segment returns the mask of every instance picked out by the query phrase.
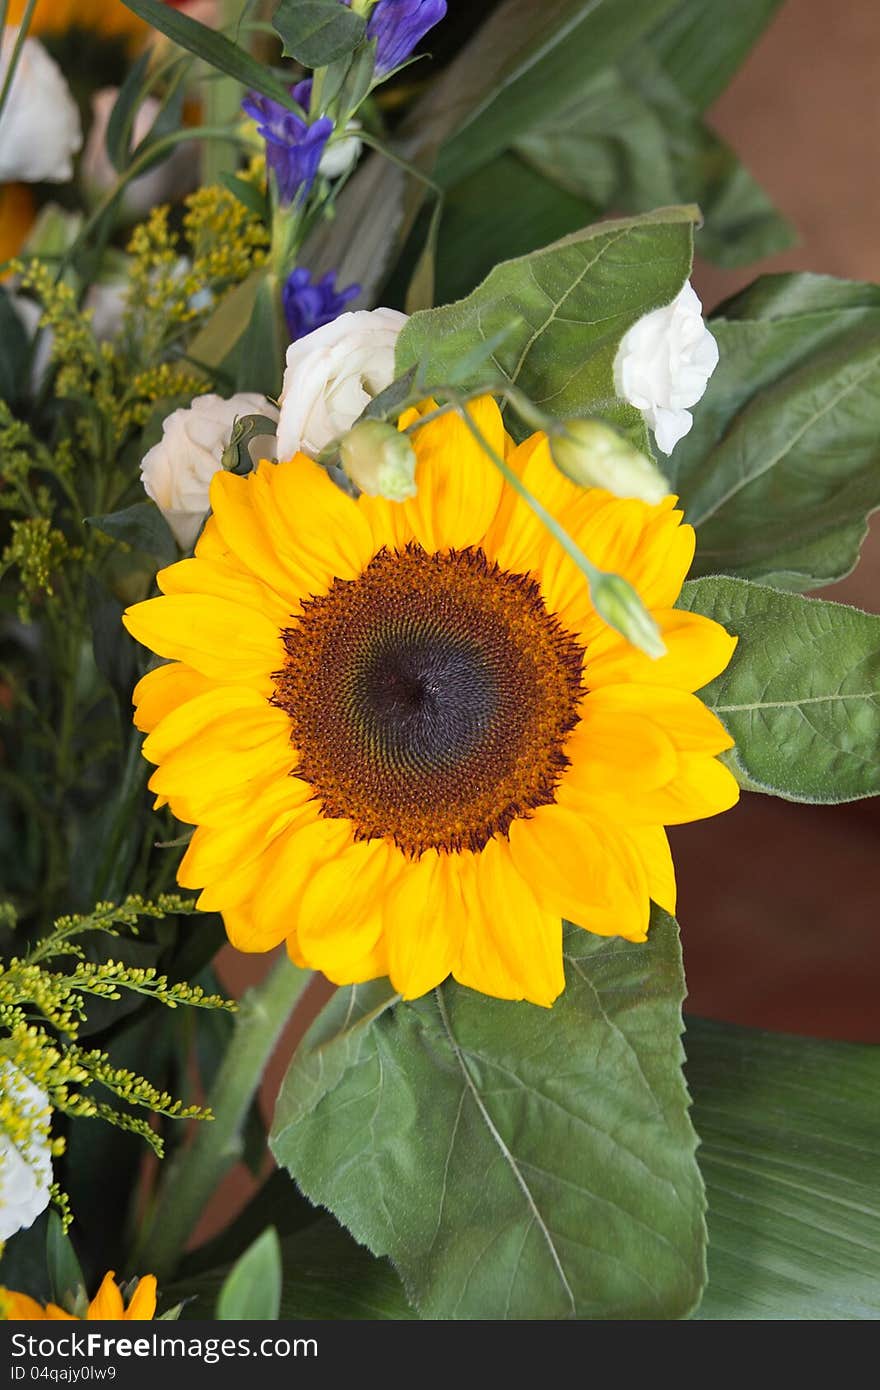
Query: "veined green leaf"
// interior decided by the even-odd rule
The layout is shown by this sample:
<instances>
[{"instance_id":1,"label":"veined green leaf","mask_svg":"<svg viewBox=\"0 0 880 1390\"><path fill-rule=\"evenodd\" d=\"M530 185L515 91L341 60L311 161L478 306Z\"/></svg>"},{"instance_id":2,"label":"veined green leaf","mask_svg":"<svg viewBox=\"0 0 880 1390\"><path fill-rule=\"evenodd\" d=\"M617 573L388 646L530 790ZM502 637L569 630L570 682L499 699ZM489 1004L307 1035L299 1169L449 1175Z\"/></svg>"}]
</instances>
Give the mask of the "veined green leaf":
<instances>
[{"instance_id":1,"label":"veined green leaf","mask_svg":"<svg viewBox=\"0 0 880 1390\"><path fill-rule=\"evenodd\" d=\"M701 1139L699 1159L708 1194L709 1281L696 1317L708 1319L875 1320L880 1316L880 1203L876 1178L880 1145L877 1095L880 1084L880 1048L786 1036L688 1019L686 1032L687 1078L694 1098L693 1119Z\"/></svg>"},{"instance_id":2,"label":"veined green leaf","mask_svg":"<svg viewBox=\"0 0 880 1390\"><path fill-rule=\"evenodd\" d=\"M272 18L272 25L283 41L283 53L310 68L320 68L351 54L365 35L366 22L363 16L348 9L337 0L281 0Z\"/></svg>"},{"instance_id":3,"label":"veined green leaf","mask_svg":"<svg viewBox=\"0 0 880 1390\"><path fill-rule=\"evenodd\" d=\"M593 201L599 208L613 207L632 212L674 203L698 202L705 220L697 235L697 251L726 267L769 255L790 245L795 235L732 152L702 121L698 110L685 99L657 61L648 44L637 44L622 57L619 67L608 67L572 92L564 107L538 120L514 146L540 172L571 193Z\"/></svg>"},{"instance_id":4,"label":"veined green leaf","mask_svg":"<svg viewBox=\"0 0 880 1390\"><path fill-rule=\"evenodd\" d=\"M339 991L298 1052L280 1091L270 1144L310 1199L327 1206L377 1255L390 1255L422 1317L538 1318L677 1317L694 1307L703 1280L703 1198L680 1063L680 1006L684 988L676 924L658 911L646 945L597 938L574 927L566 933L567 988L552 1009L494 1000L450 983L415 1003L398 1002L386 981Z\"/></svg>"},{"instance_id":5,"label":"veined green leaf","mask_svg":"<svg viewBox=\"0 0 880 1390\"><path fill-rule=\"evenodd\" d=\"M492 356L494 365L507 381L517 384L541 408L560 417L600 415L627 431L643 452L649 452L640 414L615 397L612 365L622 336L641 315L672 300L690 272L695 208L670 208L629 220L604 222L577 232L543 249L495 267L479 287L460 302L413 315L396 345L398 375L418 361L425 384L445 382L463 356L510 324L515 327Z\"/></svg>"},{"instance_id":6,"label":"veined green leaf","mask_svg":"<svg viewBox=\"0 0 880 1390\"><path fill-rule=\"evenodd\" d=\"M675 486L699 535L695 574L721 573L762 580L787 589L806 589L835 581L852 569L871 513L880 503L880 288L811 275L767 276L727 305L709 322L720 348L720 363L696 412L693 431L677 446L670 462Z\"/></svg>"},{"instance_id":7,"label":"veined green leaf","mask_svg":"<svg viewBox=\"0 0 880 1390\"><path fill-rule=\"evenodd\" d=\"M733 768L749 786L796 801L835 803L880 794L880 618L844 605L793 595L743 580L714 577L686 583L678 606L710 616L740 638L728 668L699 694L702 701L715 711L737 742L729 757Z\"/></svg>"}]
</instances>

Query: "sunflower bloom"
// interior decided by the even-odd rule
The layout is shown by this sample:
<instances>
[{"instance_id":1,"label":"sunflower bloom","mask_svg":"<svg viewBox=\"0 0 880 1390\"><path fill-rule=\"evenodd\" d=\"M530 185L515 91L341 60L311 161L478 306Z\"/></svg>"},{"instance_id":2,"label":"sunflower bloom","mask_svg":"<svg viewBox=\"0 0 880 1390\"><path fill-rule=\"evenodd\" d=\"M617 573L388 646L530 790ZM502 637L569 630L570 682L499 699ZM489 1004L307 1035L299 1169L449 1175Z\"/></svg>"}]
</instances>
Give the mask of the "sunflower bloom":
<instances>
[{"instance_id":1,"label":"sunflower bloom","mask_svg":"<svg viewBox=\"0 0 880 1390\"><path fill-rule=\"evenodd\" d=\"M140 1277L126 1307L113 1271L109 1271L105 1276L98 1292L89 1304L84 1318L80 1319L51 1302L44 1306L26 1294L0 1289L0 1314L9 1320L121 1320L140 1321L153 1320L156 1309L156 1278L151 1275Z\"/></svg>"},{"instance_id":2,"label":"sunflower bloom","mask_svg":"<svg viewBox=\"0 0 880 1390\"><path fill-rule=\"evenodd\" d=\"M292 958L343 984L388 975L404 998L418 997L448 976L490 995L549 1005L563 988L562 918L602 935L645 941L651 900L674 911L675 880L664 826L714 815L737 801L738 785L717 757L733 740L694 694L728 664L735 642L717 623L673 608L694 553L694 535L670 496L656 506L573 485L554 467L544 434L513 447L494 401L486 397L469 408L481 433L597 565L629 579L663 631L667 655L652 661L599 621L582 574L494 467L461 418L449 413L419 426L415 410L400 421L414 427L417 495L401 503L347 495L303 453L244 477L219 472L210 486L213 513L192 557L160 572L162 595L127 610L126 627L140 642L171 661L144 676L133 695L157 801L197 827L179 868L180 885L201 889L200 907L222 912L231 943L245 951L268 951L285 940Z\"/></svg>"}]
</instances>

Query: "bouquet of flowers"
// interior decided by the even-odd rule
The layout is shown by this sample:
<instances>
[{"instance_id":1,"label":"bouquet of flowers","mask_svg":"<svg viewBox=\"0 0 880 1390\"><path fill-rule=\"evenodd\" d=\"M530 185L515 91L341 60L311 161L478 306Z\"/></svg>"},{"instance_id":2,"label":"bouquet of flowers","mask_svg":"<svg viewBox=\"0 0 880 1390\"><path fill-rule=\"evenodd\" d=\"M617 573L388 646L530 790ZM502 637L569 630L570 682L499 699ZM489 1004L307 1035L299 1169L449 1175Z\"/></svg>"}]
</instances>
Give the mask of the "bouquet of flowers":
<instances>
[{"instance_id":1,"label":"bouquet of flowers","mask_svg":"<svg viewBox=\"0 0 880 1390\"><path fill-rule=\"evenodd\" d=\"M477 7L437 0L13 0L5 4L0 79L0 580L0 1241L0 1311L8 1318L560 1319L877 1317L880 1240L869 1115L880 1070L877 1050L689 1019L668 827L716 815L717 868L737 890L722 814L745 792L827 805L880 792L880 618L805 594L852 569L879 493L880 290L815 274L764 275L705 318L690 279L694 249L723 265L744 264L788 244L791 230L703 115L779 5L772 0L719 9L707 0L500 0ZM226 998L215 958L227 946L273 958L238 1006ZM239 1159L252 1169L254 1196L234 1214L217 1187ZM292 1018L294 1047L281 1083L259 1102L266 1068Z\"/></svg>"}]
</instances>

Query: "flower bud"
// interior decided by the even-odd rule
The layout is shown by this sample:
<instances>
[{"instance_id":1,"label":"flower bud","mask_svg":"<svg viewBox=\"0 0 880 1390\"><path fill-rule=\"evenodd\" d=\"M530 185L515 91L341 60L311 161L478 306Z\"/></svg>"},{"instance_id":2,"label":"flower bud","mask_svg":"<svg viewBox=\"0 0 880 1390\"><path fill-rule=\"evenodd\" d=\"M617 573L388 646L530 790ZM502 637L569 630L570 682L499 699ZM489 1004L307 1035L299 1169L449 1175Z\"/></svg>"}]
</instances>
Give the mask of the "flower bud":
<instances>
[{"instance_id":1,"label":"flower bud","mask_svg":"<svg viewBox=\"0 0 880 1390\"><path fill-rule=\"evenodd\" d=\"M603 488L620 497L634 497L650 504L657 504L667 495L669 488L666 479L652 461L633 447L626 439L611 428L598 421L588 420L573 420L565 423L563 430L551 440L553 459L562 472L579 486Z\"/></svg>"},{"instance_id":2,"label":"flower bud","mask_svg":"<svg viewBox=\"0 0 880 1390\"><path fill-rule=\"evenodd\" d=\"M369 496L381 496L391 501L400 502L416 495L415 475L416 457L409 438L390 424L377 420L362 420L340 442L340 457L346 474L362 492Z\"/></svg>"},{"instance_id":3,"label":"flower bud","mask_svg":"<svg viewBox=\"0 0 880 1390\"><path fill-rule=\"evenodd\" d=\"M631 644L655 659L665 655L666 648L655 620L645 607L635 589L622 576L611 573L602 573L590 586L591 598L595 609L603 621L626 638Z\"/></svg>"}]
</instances>

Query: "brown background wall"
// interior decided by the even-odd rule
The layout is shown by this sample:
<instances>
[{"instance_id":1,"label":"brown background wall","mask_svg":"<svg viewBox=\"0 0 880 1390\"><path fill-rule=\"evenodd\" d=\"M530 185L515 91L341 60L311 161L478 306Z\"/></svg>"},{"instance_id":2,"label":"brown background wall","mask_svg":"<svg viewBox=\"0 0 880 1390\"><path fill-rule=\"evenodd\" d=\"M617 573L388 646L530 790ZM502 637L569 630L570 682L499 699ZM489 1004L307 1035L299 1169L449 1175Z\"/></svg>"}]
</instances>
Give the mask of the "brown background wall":
<instances>
[{"instance_id":1,"label":"brown background wall","mask_svg":"<svg viewBox=\"0 0 880 1390\"><path fill-rule=\"evenodd\" d=\"M725 818L678 829L674 834L690 1012L732 1021L816 1035L880 1042L878 915L880 899L880 799L842 807L806 807L749 795ZM790 0L711 113L715 124L801 233L799 247L744 271L724 272L698 265L695 282L707 310L760 272L804 268L855 279L880 280L880 5L871 0ZM876 526L860 566L851 577L823 594L880 612L880 527ZM236 993L266 972L267 959L243 957L226 948L219 964L225 985ZM250 1189L250 1179L237 1171L218 1195L201 1234L224 1222ZM290 1029L266 1078L265 1097L270 1105L290 1049ZM718 0L720 16L730 0Z\"/></svg>"}]
</instances>

